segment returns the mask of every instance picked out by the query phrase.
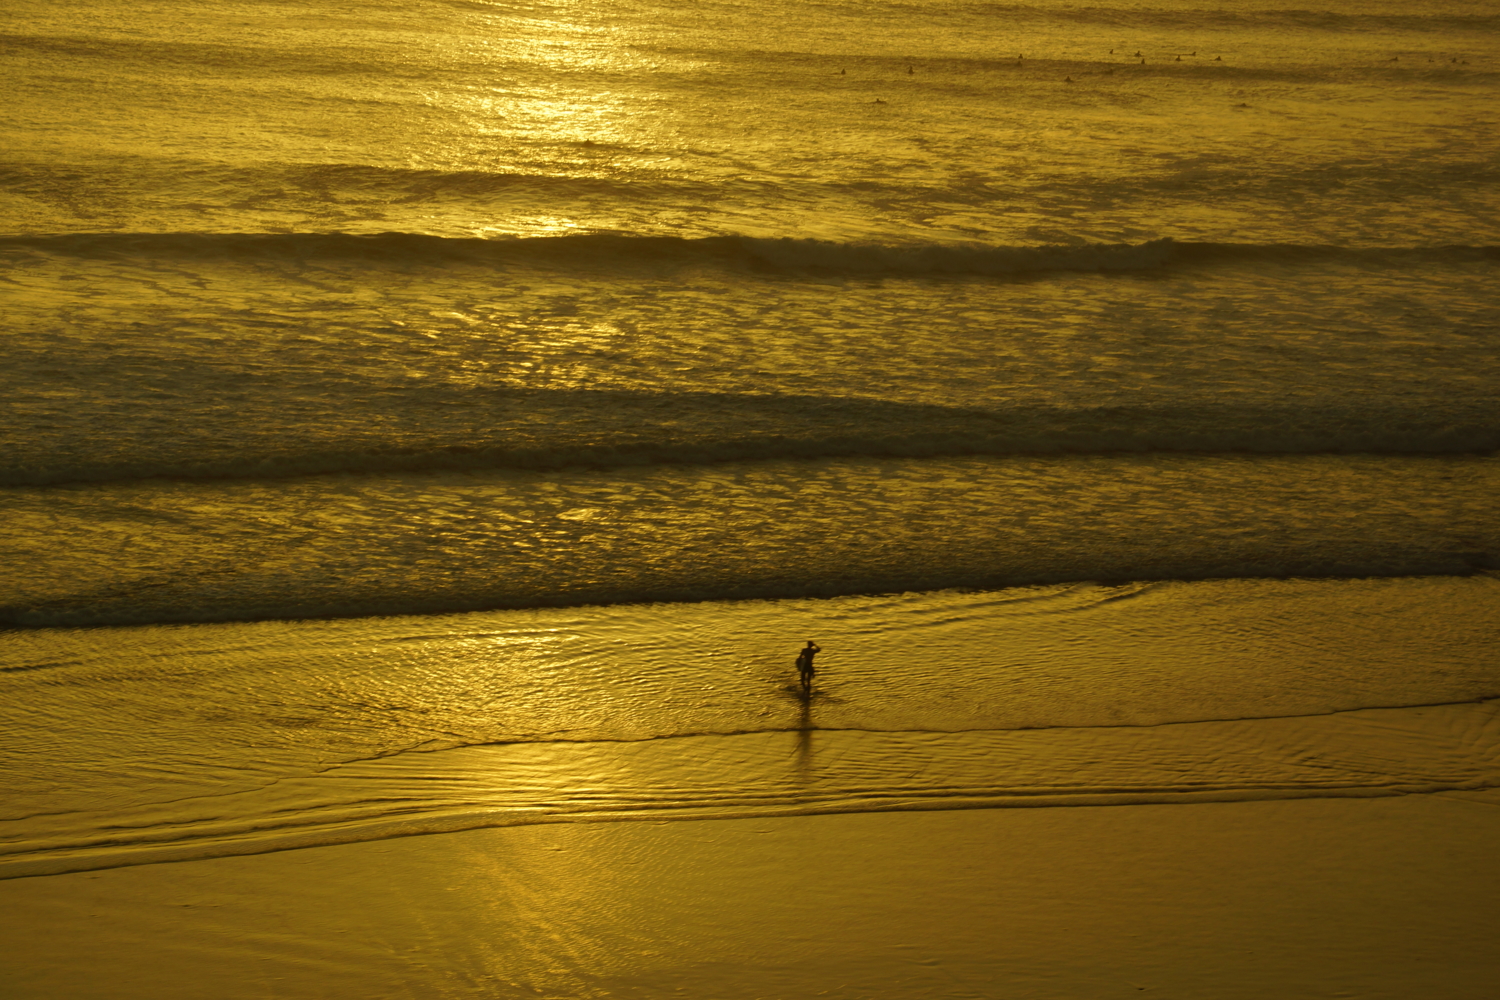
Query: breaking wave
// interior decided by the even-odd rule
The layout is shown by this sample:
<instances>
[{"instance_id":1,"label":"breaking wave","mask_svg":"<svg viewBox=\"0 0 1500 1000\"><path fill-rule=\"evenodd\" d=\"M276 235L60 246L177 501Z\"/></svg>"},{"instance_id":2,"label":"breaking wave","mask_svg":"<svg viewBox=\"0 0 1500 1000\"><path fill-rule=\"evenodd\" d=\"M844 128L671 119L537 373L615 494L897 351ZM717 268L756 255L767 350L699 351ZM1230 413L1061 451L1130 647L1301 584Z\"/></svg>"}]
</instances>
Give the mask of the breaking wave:
<instances>
[{"instance_id":1,"label":"breaking wave","mask_svg":"<svg viewBox=\"0 0 1500 1000\"><path fill-rule=\"evenodd\" d=\"M541 265L637 266L643 262L681 266L747 267L857 274L1006 276L1061 271L1135 271L1180 265L1208 265L1271 261L1296 262L1346 261L1364 266L1395 265L1414 260L1500 260L1500 245L1379 248L1180 242L1165 238L1138 244L1092 244L1060 246L1008 246L921 244L883 245L803 239L724 236L693 238L596 233L564 236L484 239L390 232L377 234L315 233L275 234L113 233L0 237L0 254L38 253L89 259L134 259L142 257L255 258L292 260L347 259L421 265L460 262L507 267Z\"/></svg>"},{"instance_id":2,"label":"breaking wave","mask_svg":"<svg viewBox=\"0 0 1500 1000\"><path fill-rule=\"evenodd\" d=\"M1448 413L1248 407L1194 408L1100 406L1077 409L1026 407L986 410L857 399L718 393L650 393L592 390L512 390L490 416L497 428L491 436L395 440L377 436L308 442L292 434L239 443L234 450L213 449L213 433L200 442L182 441L177 452L147 439L141 451L97 437L93 457L49 464L35 459L0 463L0 486L23 487L149 479L262 479L338 473L365 474L448 470L687 465L790 459L1036 455L1102 455L1130 453L1455 455L1500 452L1500 421L1485 412Z\"/></svg>"},{"instance_id":3,"label":"breaking wave","mask_svg":"<svg viewBox=\"0 0 1500 1000\"><path fill-rule=\"evenodd\" d=\"M1439 32L1491 31L1500 25L1500 18L1488 12L1447 12L1414 13L1353 12L1286 7L1276 9L1212 10L1211 16L1216 28L1246 30L1277 28L1297 30ZM1207 12L1202 9L1164 9L1157 7L1125 8L1087 5L1062 7L1001 3L977 3L970 8L988 15L1023 21L1064 21L1082 24L1140 28L1200 29Z\"/></svg>"}]
</instances>

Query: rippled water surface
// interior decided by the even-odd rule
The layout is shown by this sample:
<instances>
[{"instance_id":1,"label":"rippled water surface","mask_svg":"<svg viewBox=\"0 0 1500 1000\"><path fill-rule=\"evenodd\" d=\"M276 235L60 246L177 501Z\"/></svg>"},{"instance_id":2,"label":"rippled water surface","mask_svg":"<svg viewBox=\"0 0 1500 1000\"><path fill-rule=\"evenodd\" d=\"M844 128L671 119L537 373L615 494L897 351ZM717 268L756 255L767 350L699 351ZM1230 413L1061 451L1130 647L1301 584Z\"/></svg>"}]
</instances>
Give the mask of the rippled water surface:
<instances>
[{"instance_id":1,"label":"rippled water surface","mask_svg":"<svg viewBox=\"0 0 1500 1000\"><path fill-rule=\"evenodd\" d=\"M1104 3L493 3L482 0L382 0L366 3L12 0L0 32L0 638L0 878L71 887L105 869L224 871L230 855L373 856L380 840L491 827L731 818L813 825L813 814L1069 808L1290 800L1490 795L1500 784L1497 415L1500 17L1475 3ZM474 992L579 995L539 933L582 869L522 886L528 936ZM278 996L327 996L341 989L337 963L290 958L285 934L226 919L224 967L273 954ZM884 989L929 996L908 982L992 981L992 953L968 944ZM812 696L798 698L791 657L810 638L823 646ZM660 961L711 980L753 981L696 953ZM353 955L323 923L296 953ZM33 996L57 996L59 968L36 960ZM424 966L411 995L449 995L450 980ZM343 881L327 914L375 908ZM899 878L851 906L884 916ZM652 972L637 996L661 996L672 974Z\"/></svg>"},{"instance_id":2,"label":"rippled water surface","mask_svg":"<svg viewBox=\"0 0 1500 1000\"><path fill-rule=\"evenodd\" d=\"M1493 577L1351 581L1263 581L1046 587L986 593L524 611L450 616L31 632L11 644L2 664L14 779L6 824L12 833L0 870L13 876L257 852L483 826L603 819L691 818L898 809L1084 805L1381 794L1491 787L1499 780L1494 659ZM788 660L801 635L814 633L825 648L813 698L799 698Z\"/></svg>"}]
</instances>

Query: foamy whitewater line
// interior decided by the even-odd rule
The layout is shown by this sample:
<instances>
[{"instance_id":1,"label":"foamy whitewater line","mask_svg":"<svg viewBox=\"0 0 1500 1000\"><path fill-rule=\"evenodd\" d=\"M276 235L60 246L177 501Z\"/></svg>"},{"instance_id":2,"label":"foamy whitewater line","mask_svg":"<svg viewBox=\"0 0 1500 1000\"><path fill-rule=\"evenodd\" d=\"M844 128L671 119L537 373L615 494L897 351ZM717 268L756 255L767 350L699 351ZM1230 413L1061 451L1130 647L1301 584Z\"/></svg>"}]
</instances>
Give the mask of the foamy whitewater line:
<instances>
[{"instance_id":1,"label":"foamy whitewater line","mask_svg":"<svg viewBox=\"0 0 1500 1000\"><path fill-rule=\"evenodd\" d=\"M1017 571L899 571L798 582L728 579L705 584L639 583L615 586L575 586L520 594L477 587L466 592L405 594L329 601L326 596L286 593L296 587L291 581L274 596L255 593L230 602L181 602L158 606L121 602L118 595L89 595L32 606L0 606L0 629L80 628L252 621L390 617L542 608L814 598L944 591L983 591L1056 584L1095 583L1112 586L1137 582L1227 579L1362 579L1489 575L1500 570L1500 556L1479 550L1449 550L1328 558L1301 552L1279 552L1260 561L1179 562L1156 570L1119 572L1093 567L1062 568L1050 567Z\"/></svg>"},{"instance_id":2,"label":"foamy whitewater line","mask_svg":"<svg viewBox=\"0 0 1500 1000\"><path fill-rule=\"evenodd\" d=\"M435 445L429 449L380 448L239 455L213 459L147 460L49 467L0 467L0 487L42 487L76 483L129 482L150 479L268 479L335 474L375 475L405 472L515 469L540 471L573 468L620 468L650 465L692 465L792 459L909 458L1028 455L1219 454L1293 455L1308 454L1365 454L1399 456L1486 454L1500 451L1500 427L1458 421L1394 428L1387 419L1341 427L1256 426L1249 420L1237 426L1188 429L1178 424L1156 427L1109 410L1096 428L1058 419L1059 426L1018 428L1015 432L930 433L816 437L789 425L784 436L771 427L758 437L683 442L663 441L519 448L488 442ZM993 424L1004 421L1000 415L976 414L974 423Z\"/></svg>"},{"instance_id":3,"label":"foamy whitewater line","mask_svg":"<svg viewBox=\"0 0 1500 1000\"><path fill-rule=\"evenodd\" d=\"M711 265L858 274L1006 276L1055 271L1139 271L1175 265L1229 264L1273 260L1292 264L1340 260L1371 267L1440 260L1500 260L1500 246L1401 247L1370 249L1270 244L1184 243L1165 238L1140 244L1090 244L1075 246L1001 246L924 244L889 246L802 239L719 236L694 239L600 233L551 237L464 239L410 233L350 234L283 234L105 233L0 237L0 254L40 253L90 259L127 261L144 257L304 259L341 259L409 264L483 263L497 266L568 266Z\"/></svg>"}]
</instances>

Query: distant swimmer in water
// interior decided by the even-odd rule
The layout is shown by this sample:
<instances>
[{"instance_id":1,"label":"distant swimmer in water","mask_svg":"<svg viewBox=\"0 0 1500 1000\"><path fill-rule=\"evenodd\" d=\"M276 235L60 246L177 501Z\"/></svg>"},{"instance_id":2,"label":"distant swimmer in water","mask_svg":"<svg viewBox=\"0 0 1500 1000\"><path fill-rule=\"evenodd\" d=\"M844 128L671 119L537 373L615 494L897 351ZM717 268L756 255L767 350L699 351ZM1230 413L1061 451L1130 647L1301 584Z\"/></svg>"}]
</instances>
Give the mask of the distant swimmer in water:
<instances>
[{"instance_id":1,"label":"distant swimmer in water","mask_svg":"<svg viewBox=\"0 0 1500 1000\"><path fill-rule=\"evenodd\" d=\"M800 682L804 696L810 695L812 683L815 674L814 657L821 649L814 641L808 640L804 649L800 650L796 662Z\"/></svg>"}]
</instances>

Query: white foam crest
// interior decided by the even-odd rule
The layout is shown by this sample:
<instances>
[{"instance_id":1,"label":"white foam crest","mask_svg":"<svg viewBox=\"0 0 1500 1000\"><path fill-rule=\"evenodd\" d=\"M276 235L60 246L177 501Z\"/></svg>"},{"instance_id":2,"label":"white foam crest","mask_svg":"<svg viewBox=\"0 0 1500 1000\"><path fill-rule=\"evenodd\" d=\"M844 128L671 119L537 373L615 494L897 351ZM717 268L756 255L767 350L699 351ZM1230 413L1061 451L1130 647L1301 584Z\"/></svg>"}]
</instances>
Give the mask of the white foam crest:
<instances>
[{"instance_id":1,"label":"white foam crest","mask_svg":"<svg viewBox=\"0 0 1500 1000\"><path fill-rule=\"evenodd\" d=\"M954 246L936 245L900 246L863 245L816 240L739 238L738 242L753 258L782 268L822 268L842 272L893 272L919 274L958 274L1003 275L1055 270L1078 271L1117 271L1140 270L1162 266L1171 259L1174 242L1165 238L1137 245L1127 244L1030 247Z\"/></svg>"}]
</instances>

